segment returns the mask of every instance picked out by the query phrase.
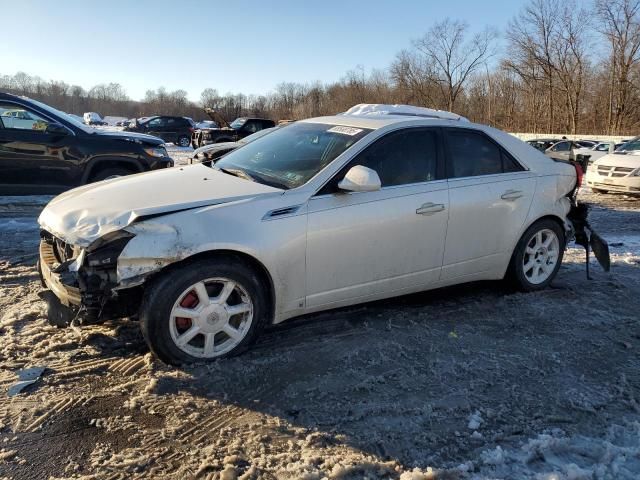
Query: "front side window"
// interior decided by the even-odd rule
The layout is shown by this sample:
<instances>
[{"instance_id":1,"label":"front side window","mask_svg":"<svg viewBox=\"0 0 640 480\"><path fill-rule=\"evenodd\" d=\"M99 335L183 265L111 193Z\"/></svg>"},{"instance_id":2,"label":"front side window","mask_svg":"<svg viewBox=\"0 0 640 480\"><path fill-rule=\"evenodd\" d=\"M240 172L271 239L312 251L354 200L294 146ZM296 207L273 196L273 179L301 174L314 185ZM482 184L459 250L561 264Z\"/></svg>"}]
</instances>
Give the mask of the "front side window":
<instances>
[{"instance_id":1,"label":"front side window","mask_svg":"<svg viewBox=\"0 0 640 480\"><path fill-rule=\"evenodd\" d=\"M571 143L569 142L559 142L553 146L552 151L559 152L568 152L571 148Z\"/></svg>"},{"instance_id":2,"label":"front side window","mask_svg":"<svg viewBox=\"0 0 640 480\"><path fill-rule=\"evenodd\" d=\"M18 105L7 103L0 103L0 125L4 128L8 129L27 130L45 131L50 122L44 118L32 111L27 110L26 108Z\"/></svg>"},{"instance_id":3,"label":"front side window","mask_svg":"<svg viewBox=\"0 0 640 480\"><path fill-rule=\"evenodd\" d=\"M448 166L448 177L453 178L467 177L514 172L522 170L521 166L509 155L485 135L479 132L459 129L461 130L447 130L447 140L450 156L450 162Z\"/></svg>"},{"instance_id":4,"label":"front side window","mask_svg":"<svg viewBox=\"0 0 640 480\"><path fill-rule=\"evenodd\" d=\"M163 119L159 117L151 120L147 123L147 126L150 128L156 128L164 126L165 123Z\"/></svg>"},{"instance_id":5,"label":"front side window","mask_svg":"<svg viewBox=\"0 0 640 480\"><path fill-rule=\"evenodd\" d=\"M213 167L226 173L258 182L284 189L296 188L304 184L333 161L337 157L369 133L370 129L324 124L301 122L277 129L229 153L216 163Z\"/></svg>"},{"instance_id":6,"label":"front side window","mask_svg":"<svg viewBox=\"0 0 640 480\"><path fill-rule=\"evenodd\" d=\"M629 151L636 151L640 150L640 137L636 137L621 145L617 150L622 152Z\"/></svg>"},{"instance_id":7,"label":"front side window","mask_svg":"<svg viewBox=\"0 0 640 480\"><path fill-rule=\"evenodd\" d=\"M258 122L254 121L250 121L245 124L245 125L243 130L251 134L255 133L260 129L259 126Z\"/></svg>"},{"instance_id":8,"label":"front side window","mask_svg":"<svg viewBox=\"0 0 640 480\"><path fill-rule=\"evenodd\" d=\"M237 130L239 129L246 123L247 119L245 118L237 118L237 119L233 121L230 125L230 127Z\"/></svg>"},{"instance_id":9,"label":"front side window","mask_svg":"<svg viewBox=\"0 0 640 480\"><path fill-rule=\"evenodd\" d=\"M387 135L374 143L350 162L350 166L361 165L375 170L380 178L382 187L402 185L431 181L436 179L438 151L437 144L437 135L435 131L417 128L404 130Z\"/></svg>"}]
</instances>

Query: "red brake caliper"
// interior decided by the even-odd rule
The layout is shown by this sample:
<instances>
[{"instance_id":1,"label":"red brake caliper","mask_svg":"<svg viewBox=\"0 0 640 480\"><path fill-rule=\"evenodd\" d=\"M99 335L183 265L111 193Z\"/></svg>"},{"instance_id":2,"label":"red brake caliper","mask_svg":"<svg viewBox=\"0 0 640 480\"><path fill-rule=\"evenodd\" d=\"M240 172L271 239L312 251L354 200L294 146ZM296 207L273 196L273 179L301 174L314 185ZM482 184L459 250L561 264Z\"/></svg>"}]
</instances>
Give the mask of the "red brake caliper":
<instances>
[{"instance_id":1,"label":"red brake caliper","mask_svg":"<svg viewBox=\"0 0 640 480\"><path fill-rule=\"evenodd\" d=\"M197 296L194 291L190 291L183 299L180 303L180 307L189 308L189 309L194 308L198 305L199 301ZM188 330L191 326L191 319L183 317L176 317L175 321L176 323L176 327L180 330Z\"/></svg>"}]
</instances>

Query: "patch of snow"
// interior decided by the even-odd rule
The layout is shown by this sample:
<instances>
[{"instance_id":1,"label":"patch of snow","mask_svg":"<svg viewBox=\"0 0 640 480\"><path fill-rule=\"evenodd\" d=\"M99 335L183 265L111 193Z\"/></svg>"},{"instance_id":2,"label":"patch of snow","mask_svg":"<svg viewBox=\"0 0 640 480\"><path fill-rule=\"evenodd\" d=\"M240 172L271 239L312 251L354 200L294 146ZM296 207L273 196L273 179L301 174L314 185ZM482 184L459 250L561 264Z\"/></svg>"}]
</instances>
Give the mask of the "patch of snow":
<instances>
[{"instance_id":1,"label":"patch of snow","mask_svg":"<svg viewBox=\"0 0 640 480\"><path fill-rule=\"evenodd\" d=\"M472 430L477 430L480 426L480 425L483 421L483 419L479 411L476 410L474 413L469 416L468 423L468 428Z\"/></svg>"},{"instance_id":2,"label":"patch of snow","mask_svg":"<svg viewBox=\"0 0 640 480\"><path fill-rule=\"evenodd\" d=\"M20 232L36 230L38 229L38 225L34 218L0 218L0 232Z\"/></svg>"}]
</instances>

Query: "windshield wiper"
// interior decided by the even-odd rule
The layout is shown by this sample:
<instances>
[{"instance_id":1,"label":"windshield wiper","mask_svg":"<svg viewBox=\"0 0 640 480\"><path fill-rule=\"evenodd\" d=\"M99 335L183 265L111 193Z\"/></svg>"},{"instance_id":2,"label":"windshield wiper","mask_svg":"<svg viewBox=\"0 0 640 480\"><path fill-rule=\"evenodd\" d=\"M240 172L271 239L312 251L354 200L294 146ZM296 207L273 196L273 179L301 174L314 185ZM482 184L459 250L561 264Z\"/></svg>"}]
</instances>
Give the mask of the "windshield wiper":
<instances>
[{"instance_id":1,"label":"windshield wiper","mask_svg":"<svg viewBox=\"0 0 640 480\"><path fill-rule=\"evenodd\" d=\"M229 168L220 167L219 170L227 174L255 182L256 180L255 178L250 175L245 171L241 169Z\"/></svg>"}]
</instances>

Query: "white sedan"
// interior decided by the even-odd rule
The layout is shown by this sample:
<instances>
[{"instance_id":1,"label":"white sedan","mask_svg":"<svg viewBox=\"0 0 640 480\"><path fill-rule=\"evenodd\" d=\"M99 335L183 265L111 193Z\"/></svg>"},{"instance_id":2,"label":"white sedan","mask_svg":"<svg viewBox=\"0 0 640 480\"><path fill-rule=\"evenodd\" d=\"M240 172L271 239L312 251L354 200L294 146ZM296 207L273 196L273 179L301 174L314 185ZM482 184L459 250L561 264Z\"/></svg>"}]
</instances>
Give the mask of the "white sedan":
<instances>
[{"instance_id":1,"label":"white sedan","mask_svg":"<svg viewBox=\"0 0 640 480\"><path fill-rule=\"evenodd\" d=\"M506 279L525 292L546 288L559 270L566 244L574 231L569 216L578 175L573 164L555 161L508 134L446 112L402 106L361 105L341 115L303 120L279 129L226 155L213 166L199 164L109 180L72 190L53 199L41 214L40 270L49 290L50 321L63 324L139 315L142 331L152 351L165 361L177 364L235 354L247 349L264 327L299 315L471 281Z\"/></svg>"},{"instance_id":2,"label":"white sedan","mask_svg":"<svg viewBox=\"0 0 640 480\"><path fill-rule=\"evenodd\" d=\"M615 152L600 157L594 162L590 164L586 174L587 185L591 188L594 193L601 193L614 192L640 195L640 137L636 137L617 148Z\"/></svg>"}]
</instances>

